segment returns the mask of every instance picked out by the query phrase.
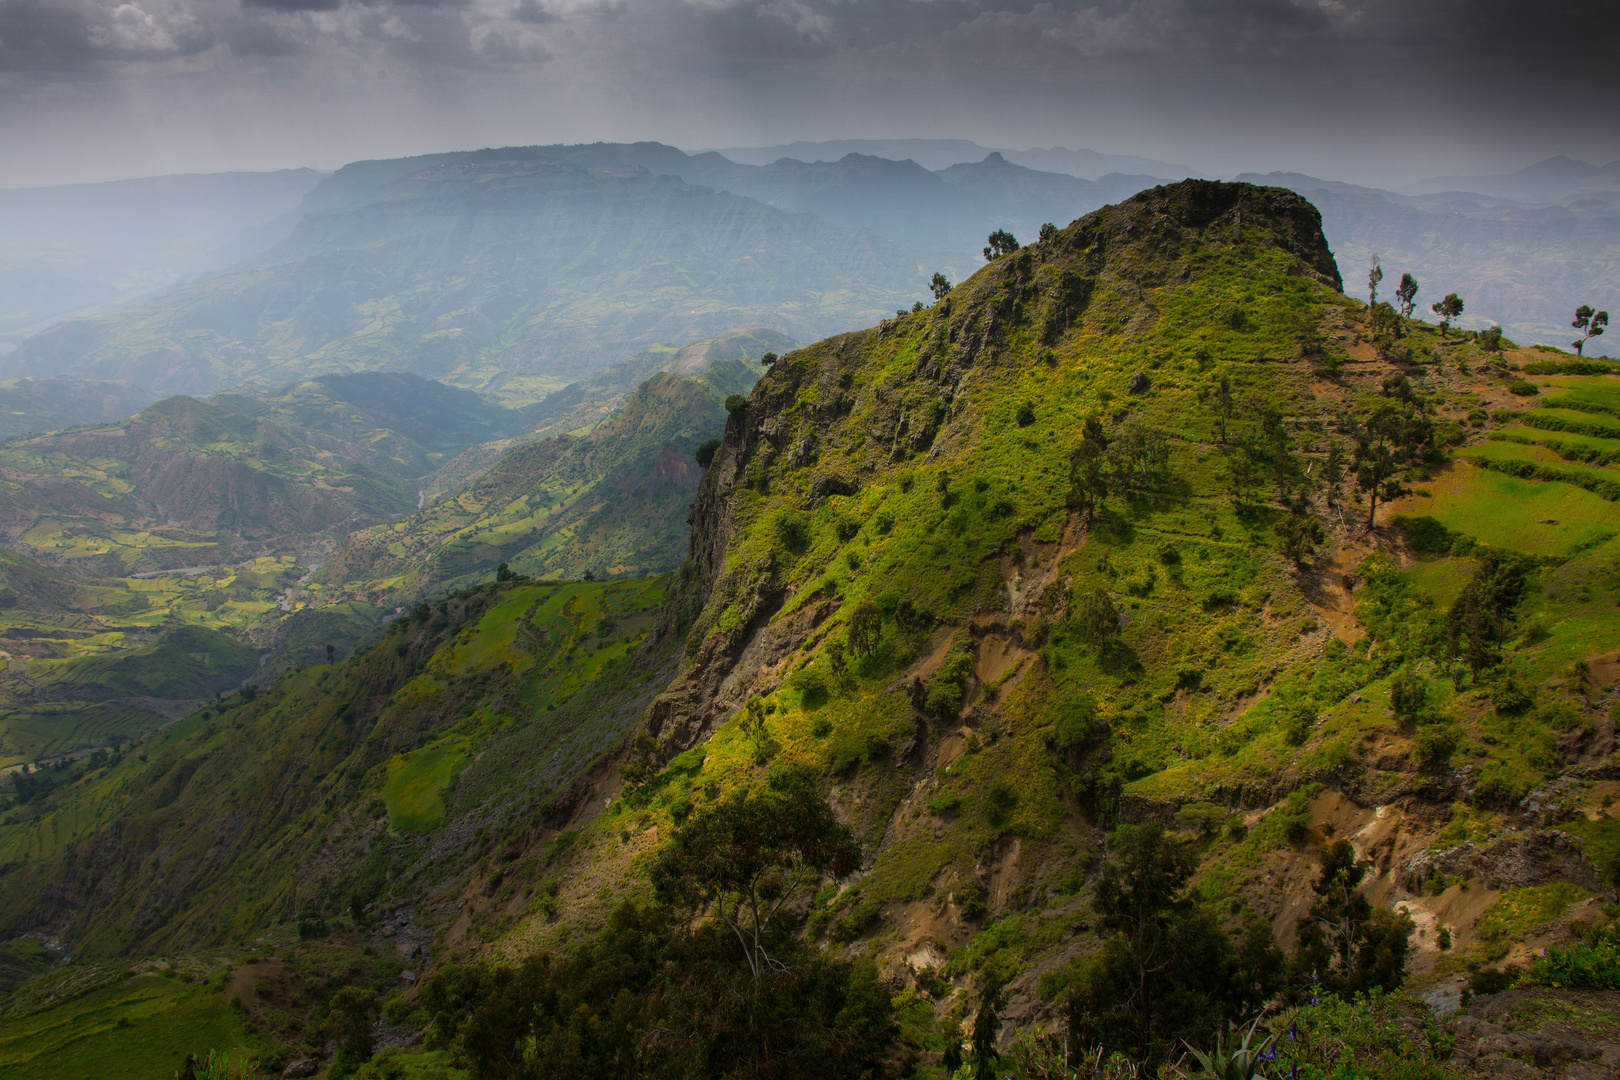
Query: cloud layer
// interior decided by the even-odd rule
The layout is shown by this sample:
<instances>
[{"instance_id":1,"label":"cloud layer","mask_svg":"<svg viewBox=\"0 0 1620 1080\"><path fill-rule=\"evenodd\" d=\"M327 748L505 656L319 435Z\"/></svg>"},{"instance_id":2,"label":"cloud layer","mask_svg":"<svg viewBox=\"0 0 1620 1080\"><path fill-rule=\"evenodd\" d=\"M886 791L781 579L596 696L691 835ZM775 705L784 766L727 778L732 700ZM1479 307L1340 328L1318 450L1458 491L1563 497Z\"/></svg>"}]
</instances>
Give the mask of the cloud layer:
<instances>
[{"instance_id":1,"label":"cloud layer","mask_svg":"<svg viewBox=\"0 0 1620 1080\"><path fill-rule=\"evenodd\" d=\"M994 145L1062 143L1206 162L1211 169L1278 166L1394 169L1410 173L1513 163L1558 151L1605 159L1620 155L1620 138L1604 73L1620 21L1615 5L1573 0L1527 5L1496 0L889 0L0 0L0 137L22 152L0 168L0 185L139 172L340 162L362 156L505 142L655 138L689 147L846 136L955 135Z\"/></svg>"}]
</instances>

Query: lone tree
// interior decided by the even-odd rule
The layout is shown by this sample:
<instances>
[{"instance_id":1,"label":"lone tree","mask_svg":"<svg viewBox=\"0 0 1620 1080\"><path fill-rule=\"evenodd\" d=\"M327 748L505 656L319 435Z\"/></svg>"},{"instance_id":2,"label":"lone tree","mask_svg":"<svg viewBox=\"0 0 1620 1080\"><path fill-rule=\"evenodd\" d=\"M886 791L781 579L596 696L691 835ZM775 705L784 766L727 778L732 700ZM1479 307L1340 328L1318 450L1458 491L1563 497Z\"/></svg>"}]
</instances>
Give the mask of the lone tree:
<instances>
[{"instance_id":1,"label":"lone tree","mask_svg":"<svg viewBox=\"0 0 1620 1080\"><path fill-rule=\"evenodd\" d=\"M935 301L942 300L954 287L947 277L941 272L934 272L929 288Z\"/></svg>"},{"instance_id":2,"label":"lone tree","mask_svg":"<svg viewBox=\"0 0 1620 1080\"><path fill-rule=\"evenodd\" d=\"M1352 456L1352 468L1358 488L1369 497L1368 529L1374 527L1377 502L1399 497L1404 491L1398 480L1398 475L1408 457L1407 449L1408 437L1406 417L1394 403L1386 403L1377 407L1356 432L1356 443Z\"/></svg>"},{"instance_id":3,"label":"lone tree","mask_svg":"<svg viewBox=\"0 0 1620 1080\"><path fill-rule=\"evenodd\" d=\"M1099 657L1106 656L1118 643L1120 636L1120 618L1119 613L1105 590L1099 586L1082 599L1075 615L1076 626L1082 641Z\"/></svg>"},{"instance_id":4,"label":"lone tree","mask_svg":"<svg viewBox=\"0 0 1620 1080\"><path fill-rule=\"evenodd\" d=\"M1367 870L1348 840L1340 839L1323 851L1321 873L1313 888L1317 898L1298 926L1298 943L1289 962L1294 983L1301 992L1313 977L1322 989L1348 997L1377 988L1392 992L1403 982L1410 936L1414 928L1411 918L1372 906L1359 888Z\"/></svg>"},{"instance_id":5,"label":"lone tree","mask_svg":"<svg viewBox=\"0 0 1620 1080\"><path fill-rule=\"evenodd\" d=\"M1205 1041L1226 1023L1241 1022L1260 1011L1278 987L1283 963L1267 925L1247 925L1241 947L1235 947L1215 916L1186 888L1197 865L1197 854L1187 843L1165 835L1158 823L1121 827L1110 842L1113 850L1097 882L1093 903L1105 940L1102 948L1085 964L1067 1006L1071 1052L1090 1055L1096 1048L1124 1052L1150 1068L1176 1053L1178 1043Z\"/></svg>"},{"instance_id":6,"label":"lone tree","mask_svg":"<svg viewBox=\"0 0 1620 1080\"><path fill-rule=\"evenodd\" d=\"M1368 278L1369 294L1369 307L1376 305L1378 288L1384 275L1379 261L1379 257L1376 253L1372 255Z\"/></svg>"},{"instance_id":7,"label":"lone tree","mask_svg":"<svg viewBox=\"0 0 1620 1080\"><path fill-rule=\"evenodd\" d=\"M801 779L788 780L779 790L768 790L734 798L697 813L675 836L654 862L651 878L658 901L679 911L712 915L729 929L741 948L756 986L767 970L780 970L767 951L772 923L799 892L818 883L824 876L845 877L859 865L860 847L849 828L838 821L830 807Z\"/></svg>"},{"instance_id":8,"label":"lone tree","mask_svg":"<svg viewBox=\"0 0 1620 1080\"><path fill-rule=\"evenodd\" d=\"M1324 537L1323 529L1317 519L1307 514L1290 514L1275 525L1274 530L1279 537L1283 553L1298 566L1303 566L1305 559L1314 552L1316 544L1321 542Z\"/></svg>"},{"instance_id":9,"label":"lone tree","mask_svg":"<svg viewBox=\"0 0 1620 1080\"><path fill-rule=\"evenodd\" d=\"M988 236L988 244L983 250L983 255L986 261L993 261L999 258L1017 251L1021 245L1011 233L1003 229L998 229Z\"/></svg>"},{"instance_id":10,"label":"lone tree","mask_svg":"<svg viewBox=\"0 0 1620 1080\"><path fill-rule=\"evenodd\" d=\"M1368 320L1374 343L1382 355L1389 355L1400 335L1401 326L1399 317L1393 307L1387 302L1378 302L1371 307Z\"/></svg>"},{"instance_id":11,"label":"lone tree","mask_svg":"<svg viewBox=\"0 0 1620 1080\"><path fill-rule=\"evenodd\" d=\"M1601 336L1609 322L1609 313L1605 311L1595 311L1589 304L1577 307L1572 327L1582 332L1582 337L1571 343L1579 356L1583 356L1584 344L1593 337Z\"/></svg>"},{"instance_id":12,"label":"lone tree","mask_svg":"<svg viewBox=\"0 0 1620 1080\"><path fill-rule=\"evenodd\" d=\"M1153 474L1163 467L1168 459L1168 437L1165 432L1141 419L1133 416L1117 427L1108 445L1107 453L1110 464L1125 488L1140 486L1144 490L1149 486Z\"/></svg>"},{"instance_id":13,"label":"lone tree","mask_svg":"<svg viewBox=\"0 0 1620 1080\"><path fill-rule=\"evenodd\" d=\"M760 359L761 366L770 367L777 363L780 358L775 352L766 352Z\"/></svg>"},{"instance_id":14,"label":"lone tree","mask_svg":"<svg viewBox=\"0 0 1620 1080\"><path fill-rule=\"evenodd\" d=\"M978 1009L972 1028L971 1040L974 1066L974 1080L996 1080L996 1063L1001 1057L995 1045L1001 1026L1000 1010L1003 1004L1003 984L998 980L991 979L981 991L978 1004Z\"/></svg>"},{"instance_id":15,"label":"lone tree","mask_svg":"<svg viewBox=\"0 0 1620 1080\"><path fill-rule=\"evenodd\" d=\"M1419 287L1417 279L1411 273L1403 273L1400 283L1395 292L1401 314L1405 318L1411 317Z\"/></svg>"},{"instance_id":16,"label":"lone tree","mask_svg":"<svg viewBox=\"0 0 1620 1080\"><path fill-rule=\"evenodd\" d=\"M1527 567L1522 560L1504 557L1494 552L1488 552L1472 577L1459 594L1446 615L1447 660L1461 658L1476 675L1500 662L1502 645L1514 622L1514 612L1526 590Z\"/></svg>"},{"instance_id":17,"label":"lone tree","mask_svg":"<svg viewBox=\"0 0 1620 1080\"><path fill-rule=\"evenodd\" d=\"M1082 441L1070 455L1070 474L1071 486L1069 504L1073 509L1084 512L1088 526L1093 522L1096 510L1104 503L1108 490L1106 463L1108 439L1101 424L1096 417L1089 417L1084 423Z\"/></svg>"},{"instance_id":18,"label":"lone tree","mask_svg":"<svg viewBox=\"0 0 1620 1080\"><path fill-rule=\"evenodd\" d=\"M1455 292L1447 294L1442 300L1431 305L1431 311L1441 319L1440 327L1442 338L1448 332L1450 323L1464 312L1464 302Z\"/></svg>"},{"instance_id":19,"label":"lone tree","mask_svg":"<svg viewBox=\"0 0 1620 1080\"><path fill-rule=\"evenodd\" d=\"M339 1054L357 1066L370 1060L375 1050L374 1028L380 1008L376 991L353 986L345 986L332 997L329 1007L327 1026L329 1035L335 1042Z\"/></svg>"},{"instance_id":20,"label":"lone tree","mask_svg":"<svg viewBox=\"0 0 1620 1080\"><path fill-rule=\"evenodd\" d=\"M850 618L847 634L849 649L860 656L870 656L878 647L881 642L882 630L882 611L874 602L866 601L855 608Z\"/></svg>"}]
</instances>

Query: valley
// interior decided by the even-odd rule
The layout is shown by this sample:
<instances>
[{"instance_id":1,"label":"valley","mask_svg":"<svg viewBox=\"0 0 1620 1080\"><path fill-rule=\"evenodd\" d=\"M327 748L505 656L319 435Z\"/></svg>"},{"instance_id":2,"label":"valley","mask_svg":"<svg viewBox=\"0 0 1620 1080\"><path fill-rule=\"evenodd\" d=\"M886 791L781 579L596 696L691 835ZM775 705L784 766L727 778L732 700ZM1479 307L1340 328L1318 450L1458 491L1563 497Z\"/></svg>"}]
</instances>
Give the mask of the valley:
<instances>
[{"instance_id":1,"label":"valley","mask_svg":"<svg viewBox=\"0 0 1620 1080\"><path fill-rule=\"evenodd\" d=\"M683 1053L741 1054L707 1019L714 987L747 987L747 968L701 904L682 923L671 852L744 806L762 846L773 807L825 808L858 856L830 855L770 926L779 1000L839 1017L830 1043L735 1004L831 1076L970 1073L985 1016L993 1045L1033 1076L1067 1032L1077 1051L1163 1062L1170 1030L1213 1046L1214 1030L1162 1011L1140 1046L1093 1008L1123 947L1107 889L1152 843L1184 855L1161 918L1227 955L1250 989L1201 989L1197 1014L1321 1034L1374 1076L1559 1075L1615 1042L1606 986L1617 860L1615 725L1620 714L1620 377L1608 363L1375 312L1347 295L1316 208L1286 188L1193 181L1147 190L995 258L934 303L804 347L765 329L648 350L533 402L479 396L397 373L347 375L156 403L131 420L0 443L6 490L4 765L96 750L12 781L0 819L0 1075L168 1075L215 1050L271 1076L302 1067L367 1077L692 1075ZM1311 973L1349 985L1355 961L1311 960L1324 864L1344 850L1393 968L1378 1003L1319 1006ZM685 1044L661 1039L671 1016L690 1026Z\"/></svg>"}]
</instances>

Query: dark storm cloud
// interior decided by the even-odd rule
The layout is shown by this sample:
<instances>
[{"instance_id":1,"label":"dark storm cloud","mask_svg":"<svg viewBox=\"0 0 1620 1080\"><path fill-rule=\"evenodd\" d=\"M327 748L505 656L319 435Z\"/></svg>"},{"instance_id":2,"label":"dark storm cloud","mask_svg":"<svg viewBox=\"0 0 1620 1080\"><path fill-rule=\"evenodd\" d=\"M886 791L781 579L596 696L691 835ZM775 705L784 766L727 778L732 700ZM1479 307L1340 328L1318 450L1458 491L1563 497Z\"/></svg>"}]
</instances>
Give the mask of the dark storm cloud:
<instances>
[{"instance_id":1,"label":"dark storm cloud","mask_svg":"<svg viewBox=\"0 0 1620 1080\"><path fill-rule=\"evenodd\" d=\"M1620 37L1620 5L1583 0L1530 4L1500 0L356 0L0 0L0 137L15 139L3 110L9 101L30 132L73 131L73 109L86 129L132 100L148 113L188 113L201 141L252 120L257 154L273 144L258 126L283 123L285 148L324 130L321 153L342 161L359 138L377 139L366 152L556 138L656 138L690 146L854 135L955 134L998 145L1114 140L1108 147L1189 161L1182 144L1294 147L1304 138L1414 154L1427 134L1541 148L1590 156L1619 154L1601 48ZM1599 146L1560 142L1564 128L1597 134Z\"/></svg>"},{"instance_id":2,"label":"dark storm cloud","mask_svg":"<svg viewBox=\"0 0 1620 1080\"><path fill-rule=\"evenodd\" d=\"M340 7L344 0L244 0L249 7L260 7L280 11L332 11Z\"/></svg>"}]
</instances>

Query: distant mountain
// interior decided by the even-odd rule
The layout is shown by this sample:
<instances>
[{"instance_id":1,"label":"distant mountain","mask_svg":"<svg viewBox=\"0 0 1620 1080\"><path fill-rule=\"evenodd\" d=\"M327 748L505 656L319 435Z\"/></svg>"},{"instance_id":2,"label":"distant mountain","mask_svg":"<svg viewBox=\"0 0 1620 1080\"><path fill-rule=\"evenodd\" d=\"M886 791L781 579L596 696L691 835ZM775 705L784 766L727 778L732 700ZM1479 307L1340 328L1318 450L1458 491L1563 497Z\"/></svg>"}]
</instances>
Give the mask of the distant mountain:
<instances>
[{"instance_id":1,"label":"distant mountain","mask_svg":"<svg viewBox=\"0 0 1620 1080\"><path fill-rule=\"evenodd\" d=\"M208 393L248 380L268 386L316 374L361 370L409 371L460 386L479 387L516 372L574 380L654 342L703 338L739 325L766 326L805 340L881 317L924 296L929 273L950 261L849 229L627 165L587 168L533 148L351 165L311 191L303 219L287 242L231 272L182 286L107 316L64 323L25 342L3 365L13 375L65 374L126 380L159 393ZM622 163L625 154L605 151L597 157Z\"/></svg>"},{"instance_id":2,"label":"distant mountain","mask_svg":"<svg viewBox=\"0 0 1620 1080\"><path fill-rule=\"evenodd\" d=\"M1412 194L1429 194L1460 191L1505 197L1523 201L1553 203L1575 196L1597 192L1620 194L1620 159L1600 167L1559 154L1512 173L1491 175L1458 175L1434 177L1407 188Z\"/></svg>"},{"instance_id":3,"label":"distant mountain","mask_svg":"<svg viewBox=\"0 0 1620 1080\"><path fill-rule=\"evenodd\" d=\"M1499 322L1510 339L1526 344L1543 343L1567 348L1574 332L1567 327L1576 306L1583 303L1620 311L1620 196L1576 198L1562 204L1528 205L1503 198L1458 192L1414 197L1292 173L1262 175L1246 174L1238 180L1287 187L1311 200L1322 213L1323 225L1350 295L1366 298L1365 280L1371 256L1378 253L1386 275L1382 293L1391 295L1403 272L1412 272L1420 281L1417 314L1427 314L1430 304L1450 292L1458 292L1467 304L1462 325L1478 328ZM1592 355L1620 355L1620 342L1598 337L1587 348Z\"/></svg>"},{"instance_id":4,"label":"distant mountain","mask_svg":"<svg viewBox=\"0 0 1620 1080\"><path fill-rule=\"evenodd\" d=\"M762 372L757 359L769 351L783 354L801 346L794 339L767 329L737 329L678 348L658 343L611 367L565 387L520 410L522 431L507 437L497 437L472 446L421 480L422 496L429 502L463 487L507 453L526 443L593 429L624 406L630 394L651 377L663 371L693 377L709 372L708 381L722 396L747 392ZM744 363L711 372L716 366L733 359Z\"/></svg>"},{"instance_id":5,"label":"distant mountain","mask_svg":"<svg viewBox=\"0 0 1620 1080\"><path fill-rule=\"evenodd\" d=\"M728 148L714 151L737 163L767 165L784 158L805 162L833 162L852 154L913 161L932 171L957 164L980 161L996 150L964 139L854 139L816 142L798 142L768 147ZM1064 173L1084 179L1096 179L1111 173L1143 173L1179 179L1192 174L1188 167L1137 156L1106 154L1087 149L1072 150L1062 147L1021 150L1003 149L998 150L1009 161L1033 169Z\"/></svg>"},{"instance_id":6,"label":"distant mountain","mask_svg":"<svg viewBox=\"0 0 1620 1080\"><path fill-rule=\"evenodd\" d=\"M111 182L0 190L0 291L0 337L64 314L105 304L225 266L272 245L291 231L299 203L323 175L308 168L273 172L180 175Z\"/></svg>"},{"instance_id":7,"label":"distant mountain","mask_svg":"<svg viewBox=\"0 0 1620 1080\"><path fill-rule=\"evenodd\" d=\"M0 381L0 437L57 430L82 424L115 422L129 417L156 400L152 394L126 383L56 378L12 379Z\"/></svg>"},{"instance_id":8,"label":"distant mountain","mask_svg":"<svg viewBox=\"0 0 1620 1080\"><path fill-rule=\"evenodd\" d=\"M1095 182L1053 172L1040 172L1012 163L1000 153L990 152L982 159L932 171L911 160L895 160L853 153L833 162L783 159L764 166L739 166L714 153L666 163L689 182L729 190L793 213L809 213L836 224L863 229L922 248L955 252L975 262L989 232L1005 228L1026 239L1036 234L1043 222L1061 223L1160 182L1146 175L1109 175Z\"/></svg>"}]
</instances>

